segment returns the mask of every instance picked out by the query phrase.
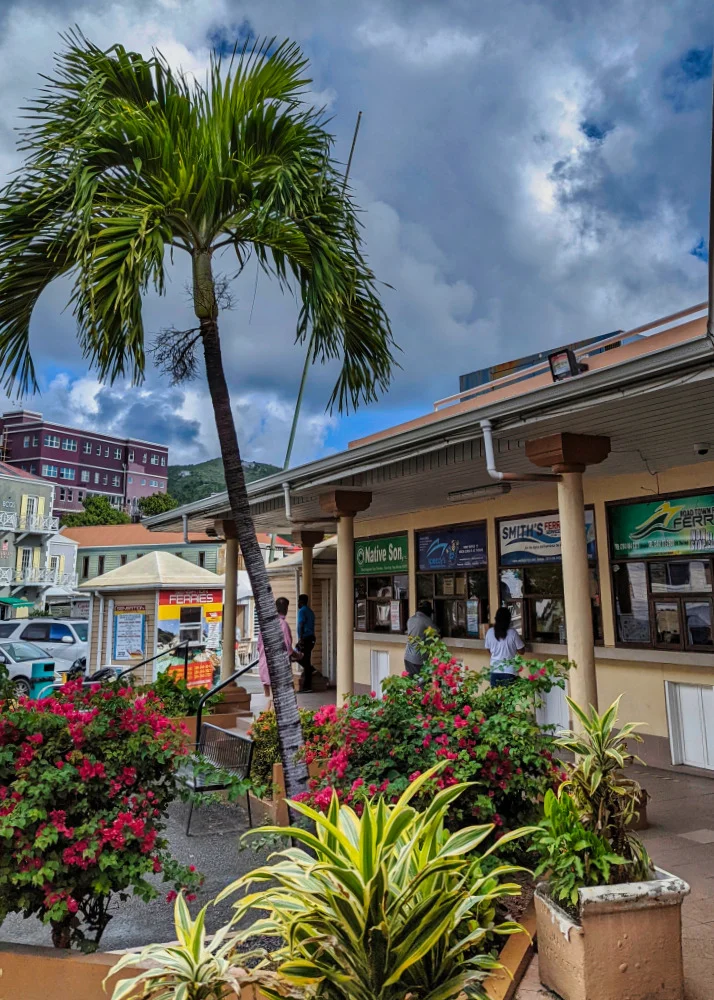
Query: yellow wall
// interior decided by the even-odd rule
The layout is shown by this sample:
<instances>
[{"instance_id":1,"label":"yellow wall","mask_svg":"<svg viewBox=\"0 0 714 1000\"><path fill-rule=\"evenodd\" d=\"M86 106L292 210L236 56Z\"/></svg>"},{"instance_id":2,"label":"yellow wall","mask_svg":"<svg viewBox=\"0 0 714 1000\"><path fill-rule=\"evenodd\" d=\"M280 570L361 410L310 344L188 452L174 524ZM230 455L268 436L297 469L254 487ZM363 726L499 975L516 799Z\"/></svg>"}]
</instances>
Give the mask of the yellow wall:
<instances>
[{"instance_id":1,"label":"yellow wall","mask_svg":"<svg viewBox=\"0 0 714 1000\"><path fill-rule=\"evenodd\" d=\"M714 654L671 652L660 650L628 650L615 648L615 631L609 567L606 513L606 502L623 499L645 500L670 493L714 488L714 462L703 462L666 471L655 476L643 472L607 478L592 468L584 477L585 503L594 506L595 514L604 641L608 653L596 659L599 697L601 708L623 693L621 717L645 722L647 734L664 737L668 736L665 700L665 680L714 686ZM543 483L516 487L508 494L497 498L422 510L418 512L374 519L362 519L355 523L355 535L361 537L410 530L410 613L415 610L415 559L412 533L416 530L479 521L487 521L489 568L489 588L491 613L498 607L498 592L496 519L557 509L557 486ZM390 671L395 674L403 669L404 637L372 636L355 638L355 684L370 685L370 649L388 650L390 658ZM455 640L449 644L453 654L470 667L485 667L487 655L478 640ZM536 644L532 656L566 656L566 647L548 647L546 652ZM633 464L641 462L633 454Z\"/></svg>"}]
</instances>

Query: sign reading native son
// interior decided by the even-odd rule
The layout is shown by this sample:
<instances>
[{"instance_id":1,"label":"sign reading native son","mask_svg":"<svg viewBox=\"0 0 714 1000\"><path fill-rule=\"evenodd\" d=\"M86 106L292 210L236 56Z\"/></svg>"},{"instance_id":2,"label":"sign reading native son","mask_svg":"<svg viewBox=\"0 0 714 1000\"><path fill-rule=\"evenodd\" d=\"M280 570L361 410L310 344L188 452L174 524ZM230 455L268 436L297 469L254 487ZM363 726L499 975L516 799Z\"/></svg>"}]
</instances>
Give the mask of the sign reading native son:
<instances>
[{"instance_id":1,"label":"sign reading native son","mask_svg":"<svg viewBox=\"0 0 714 1000\"><path fill-rule=\"evenodd\" d=\"M382 538L355 541L354 559L356 575L377 575L398 574L408 572L408 536L406 534Z\"/></svg>"}]
</instances>

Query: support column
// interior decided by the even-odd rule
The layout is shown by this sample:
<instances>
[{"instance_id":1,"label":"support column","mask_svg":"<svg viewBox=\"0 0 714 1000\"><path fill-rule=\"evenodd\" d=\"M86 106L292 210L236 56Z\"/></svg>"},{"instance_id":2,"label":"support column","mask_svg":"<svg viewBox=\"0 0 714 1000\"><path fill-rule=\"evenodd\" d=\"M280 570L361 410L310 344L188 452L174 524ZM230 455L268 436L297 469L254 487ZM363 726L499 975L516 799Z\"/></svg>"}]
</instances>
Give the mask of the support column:
<instances>
[{"instance_id":1,"label":"support column","mask_svg":"<svg viewBox=\"0 0 714 1000\"><path fill-rule=\"evenodd\" d=\"M344 702L345 696L351 694L354 688L354 517L347 515L339 518L337 529L337 667L336 675L337 699L338 706Z\"/></svg>"},{"instance_id":2,"label":"support column","mask_svg":"<svg viewBox=\"0 0 714 1000\"><path fill-rule=\"evenodd\" d=\"M583 475L581 471L563 472L558 488L563 581L568 653L568 658L578 666L570 675L570 697L586 710L591 705L598 708L595 657L586 534L584 529L585 513L583 490Z\"/></svg>"},{"instance_id":3,"label":"support column","mask_svg":"<svg viewBox=\"0 0 714 1000\"><path fill-rule=\"evenodd\" d=\"M337 518L337 591L336 626L337 637L336 702L339 707L354 690L354 515L368 508L372 498L371 492L342 490L337 489L320 496L320 505L323 511Z\"/></svg>"},{"instance_id":4,"label":"support column","mask_svg":"<svg viewBox=\"0 0 714 1000\"><path fill-rule=\"evenodd\" d=\"M236 615L237 611L237 579L238 557L238 541L233 522L222 522L221 530L225 538L225 571L224 604L222 638L221 680L225 680L235 672Z\"/></svg>"},{"instance_id":5,"label":"support column","mask_svg":"<svg viewBox=\"0 0 714 1000\"><path fill-rule=\"evenodd\" d=\"M583 485L583 473L588 465L600 463L606 459L610 450L610 440L606 437L563 432L543 438L526 442L526 455L537 466L551 468L560 478L558 482L558 499L560 520L561 552L568 653L568 658L576 665L569 675L570 697L587 711L588 706L598 707L595 655L591 605Z\"/></svg>"},{"instance_id":6,"label":"support column","mask_svg":"<svg viewBox=\"0 0 714 1000\"><path fill-rule=\"evenodd\" d=\"M302 575L301 592L307 594L312 604L313 592L313 563L314 547L324 539L324 532L311 530L299 529L292 532L293 542L302 547Z\"/></svg>"}]
</instances>

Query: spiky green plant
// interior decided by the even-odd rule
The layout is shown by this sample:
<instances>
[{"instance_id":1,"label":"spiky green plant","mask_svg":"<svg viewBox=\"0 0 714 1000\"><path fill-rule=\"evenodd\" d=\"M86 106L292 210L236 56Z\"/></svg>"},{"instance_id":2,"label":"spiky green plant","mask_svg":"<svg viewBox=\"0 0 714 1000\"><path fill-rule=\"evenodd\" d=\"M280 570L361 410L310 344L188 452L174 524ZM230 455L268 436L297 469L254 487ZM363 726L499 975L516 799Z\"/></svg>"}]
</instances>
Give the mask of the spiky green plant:
<instances>
[{"instance_id":1,"label":"spiky green plant","mask_svg":"<svg viewBox=\"0 0 714 1000\"><path fill-rule=\"evenodd\" d=\"M505 863L484 874L483 862L498 846L530 832L528 828L509 833L481 854L474 853L493 831L493 825L472 826L450 834L443 823L449 806L467 787L455 784L438 792L427 809L419 813L410 803L441 764L414 780L395 805L365 799L361 816L334 795L326 816L296 801L292 806L314 825L315 832L300 828L273 830L304 845L281 851L278 862L249 873L228 887L219 898L253 889L235 904L236 921L253 917L254 923L237 934L236 942L248 942L256 935L278 936L284 943L272 956L282 977L311 997L333 1000L450 1000L463 992L472 997L485 997L482 980L499 966L496 956L498 938L524 930L517 922L497 920L498 900L520 892L520 885L500 880L520 869ZM271 997L279 996L269 988L262 991ZM255 921L257 910L266 914Z\"/></svg>"},{"instance_id":2,"label":"spiky green plant","mask_svg":"<svg viewBox=\"0 0 714 1000\"><path fill-rule=\"evenodd\" d=\"M205 921L207 906L201 909L194 921L182 896L175 900L174 919L177 944L151 944L138 951L125 954L112 969L104 981L104 986L123 972L146 963L147 967L131 978L117 978L112 993L112 1000L126 1000L130 998L149 997L153 1000L221 1000L225 997L241 997L242 986L257 986L263 989L270 988L274 995L282 998L301 997L301 993L294 991L287 982L260 964L250 969L236 964L234 937L231 924L226 925L210 938L206 936ZM256 957L243 954L242 959Z\"/></svg>"},{"instance_id":3,"label":"spiky green plant","mask_svg":"<svg viewBox=\"0 0 714 1000\"><path fill-rule=\"evenodd\" d=\"M630 829L643 797L643 792L638 782L624 773L624 767L643 761L628 750L628 741L644 742L637 730L641 723L627 723L617 728L620 697L601 715L591 706L587 713L571 699L567 699L572 714L582 727L580 732L570 731L563 733L555 743L574 756L574 761L565 764L567 778L562 787L572 796L584 827L591 830L610 844L614 853L623 857L629 864L625 871L618 873L615 881L636 880L650 876L651 864L647 851L641 841Z\"/></svg>"}]
</instances>

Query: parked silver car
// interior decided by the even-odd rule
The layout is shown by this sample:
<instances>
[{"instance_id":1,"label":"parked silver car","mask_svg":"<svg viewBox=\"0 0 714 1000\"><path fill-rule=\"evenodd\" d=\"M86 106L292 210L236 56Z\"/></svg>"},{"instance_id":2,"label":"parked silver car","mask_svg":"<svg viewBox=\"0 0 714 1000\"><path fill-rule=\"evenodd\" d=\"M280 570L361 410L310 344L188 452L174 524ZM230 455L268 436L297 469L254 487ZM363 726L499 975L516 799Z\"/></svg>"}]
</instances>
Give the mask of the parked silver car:
<instances>
[{"instance_id":1,"label":"parked silver car","mask_svg":"<svg viewBox=\"0 0 714 1000\"><path fill-rule=\"evenodd\" d=\"M57 661L72 663L79 658L87 655L87 646L88 624L86 620L43 618L0 620L0 640L20 640L37 644Z\"/></svg>"},{"instance_id":2,"label":"parked silver car","mask_svg":"<svg viewBox=\"0 0 714 1000\"><path fill-rule=\"evenodd\" d=\"M31 683L34 663L40 664L41 672L46 680L47 685L53 684L57 679L55 672L55 661L47 655L43 649L31 643L20 640L14 641L0 641L0 663L6 668L13 683L16 696L29 696L32 690Z\"/></svg>"}]
</instances>

